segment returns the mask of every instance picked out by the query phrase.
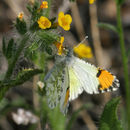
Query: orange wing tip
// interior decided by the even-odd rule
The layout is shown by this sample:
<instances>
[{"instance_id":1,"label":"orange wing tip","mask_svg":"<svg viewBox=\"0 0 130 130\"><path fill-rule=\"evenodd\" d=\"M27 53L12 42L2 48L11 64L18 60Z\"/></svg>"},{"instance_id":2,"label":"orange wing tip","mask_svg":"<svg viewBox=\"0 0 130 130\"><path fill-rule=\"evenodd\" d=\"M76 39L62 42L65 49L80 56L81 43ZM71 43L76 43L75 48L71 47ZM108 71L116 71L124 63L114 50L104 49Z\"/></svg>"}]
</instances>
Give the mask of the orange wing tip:
<instances>
[{"instance_id":1,"label":"orange wing tip","mask_svg":"<svg viewBox=\"0 0 130 130\"><path fill-rule=\"evenodd\" d=\"M66 92L65 100L64 103L64 107L66 107L68 103L69 99L69 87Z\"/></svg>"},{"instance_id":2,"label":"orange wing tip","mask_svg":"<svg viewBox=\"0 0 130 130\"><path fill-rule=\"evenodd\" d=\"M99 82L100 85L99 85L98 89L100 93L105 92L116 91L120 85L119 82L119 80L115 77L117 76L115 76L109 72L105 70L99 68L98 71L97 75Z\"/></svg>"}]
</instances>

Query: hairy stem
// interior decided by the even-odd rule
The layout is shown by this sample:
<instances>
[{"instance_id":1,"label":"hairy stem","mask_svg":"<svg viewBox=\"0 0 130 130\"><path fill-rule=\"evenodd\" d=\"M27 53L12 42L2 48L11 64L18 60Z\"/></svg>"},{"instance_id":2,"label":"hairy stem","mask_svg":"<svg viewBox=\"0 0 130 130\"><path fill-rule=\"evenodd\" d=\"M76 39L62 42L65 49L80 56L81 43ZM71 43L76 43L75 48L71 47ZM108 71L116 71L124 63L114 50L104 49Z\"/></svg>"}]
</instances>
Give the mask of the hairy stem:
<instances>
[{"instance_id":1,"label":"hairy stem","mask_svg":"<svg viewBox=\"0 0 130 130\"><path fill-rule=\"evenodd\" d=\"M126 97L127 112L128 125L128 129L130 129L130 93L129 78L128 69L127 58L126 54L125 45L123 31L121 19L121 13L120 8L121 10L120 6L121 7L117 2L117 24L118 32L120 43L121 53L123 62L124 76L125 83Z\"/></svg>"}]
</instances>

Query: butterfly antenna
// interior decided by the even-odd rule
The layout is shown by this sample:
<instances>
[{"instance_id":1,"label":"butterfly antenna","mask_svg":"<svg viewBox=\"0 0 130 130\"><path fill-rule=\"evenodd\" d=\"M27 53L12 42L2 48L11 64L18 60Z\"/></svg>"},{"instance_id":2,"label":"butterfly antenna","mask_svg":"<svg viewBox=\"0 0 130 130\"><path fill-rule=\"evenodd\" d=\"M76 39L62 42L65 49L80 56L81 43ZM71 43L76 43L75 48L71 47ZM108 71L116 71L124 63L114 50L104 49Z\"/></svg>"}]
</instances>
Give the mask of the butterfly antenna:
<instances>
[{"instance_id":1,"label":"butterfly antenna","mask_svg":"<svg viewBox=\"0 0 130 130\"><path fill-rule=\"evenodd\" d=\"M86 37L80 42L80 44L85 42L86 40L87 38L88 40L88 36L84 36Z\"/></svg>"},{"instance_id":2,"label":"butterfly antenna","mask_svg":"<svg viewBox=\"0 0 130 130\"><path fill-rule=\"evenodd\" d=\"M78 46L86 41L87 38L88 40L88 36L84 36L86 37L75 47L79 47Z\"/></svg>"}]
</instances>

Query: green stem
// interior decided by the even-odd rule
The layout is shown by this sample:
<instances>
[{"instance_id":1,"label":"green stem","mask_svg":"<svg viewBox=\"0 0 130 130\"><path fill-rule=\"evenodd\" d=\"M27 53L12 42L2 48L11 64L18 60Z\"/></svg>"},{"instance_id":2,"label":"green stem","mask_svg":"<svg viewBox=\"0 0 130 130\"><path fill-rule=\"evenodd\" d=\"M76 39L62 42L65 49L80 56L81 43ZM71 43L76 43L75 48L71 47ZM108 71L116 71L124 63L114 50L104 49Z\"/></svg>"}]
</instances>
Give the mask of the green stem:
<instances>
[{"instance_id":1,"label":"green stem","mask_svg":"<svg viewBox=\"0 0 130 130\"><path fill-rule=\"evenodd\" d=\"M127 112L128 125L128 129L130 129L130 92L129 79L128 68L127 59L125 47L124 38L121 19L121 15L120 11L121 13L120 9L121 11L121 7L117 2L117 21L118 33L120 42L121 52L123 63L124 75L125 83L126 97Z\"/></svg>"},{"instance_id":2,"label":"green stem","mask_svg":"<svg viewBox=\"0 0 130 130\"><path fill-rule=\"evenodd\" d=\"M48 17L50 16L51 4L51 0L47 0L48 4L48 8L46 10L45 16Z\"/></svg>"},{"instance_id":3,"label":"green stem","mask_svg":"<svg viewBox=\"0 0 130 130\"><path fill-rule=\"evenodd\" d=\"M13 70L18 59L22 51L25 46L26 43L29 38L28 34L27 36L26 34L20 42L19 48L17 50L15 57L14 57L9 65L8 69L5 76L4 80L8 80L12 74L13 72Z\"/></svg>"}]
</instances>

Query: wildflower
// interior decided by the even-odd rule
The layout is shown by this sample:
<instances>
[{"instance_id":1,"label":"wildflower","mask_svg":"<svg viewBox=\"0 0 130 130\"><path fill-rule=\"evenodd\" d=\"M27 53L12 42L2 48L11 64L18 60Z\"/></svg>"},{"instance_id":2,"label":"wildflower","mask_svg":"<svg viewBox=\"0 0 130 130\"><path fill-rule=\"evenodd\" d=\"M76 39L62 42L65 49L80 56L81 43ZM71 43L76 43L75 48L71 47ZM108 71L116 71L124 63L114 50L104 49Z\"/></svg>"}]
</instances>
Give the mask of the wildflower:
<instances>
[{"instance_id":1,"label":"wildflower","mask_svg":"<svg viewBox=\"0 0 130 130\"><path fill-rule=\"evenodd\" d=\"M44 83L40 81L38 81L37 84L41 90L42 88L43 90L44 84Z\"/></svg>"},{"instance_id":2,"label":"wildflower","mask_svg":"<svg viewBox=\"0 0 130 130\"><path fill-rule=\"evenodd\" d=\"M64 38L63 35L60 39L60 42L56 42L55 44L58 50L58 55L62 55L63 51L63 46Z\"/></svg>"},{"instance_id":3,"label":"wildflower","mask_svg":"<svg viewBox=\"0 0 130 130\"><path fill-rule=\"evenodd\" d=\"M38 19L37 23L38 23L40 28L43 29L50 28L51 27L51 23L48 18L47 18L43 16L42 16Z\"/></svg>"},{"instance_id":4,"label":"wildflower","mask_svg":"<svg viewBox=\"0 0 130 130\"><path fill-rule=\"evenodd\" d=\"M86 44L81 43L75 47L74 48L74 52L81 58L92 58L93 55L92 54L91 48L90 47L85 45Z\"/></svg>"},{"instance_id":5,"label":"wildflower","mask_svg":"<svg viewBox=\"0 0 130 130\"><path fill-rule=\"evenodd\" d=\"M63 11L62 13L61 11L58 16L58 22L59 26L61 26L64 30L68 31L70 29L70 25L72 21L72 17L68 14L64 15Z\"/></svg>"},{"instance_id":6,"label":"wildflower","mask_svg":"<svg viewBox=\"0 0 130 130\"><path fill-rule=\"evenodd\" d=\"M89 0L89 4L93 4L95 0Z\"/></svg>"},{"instance_id":7,"label":"wildflower","mask_svg":"<svg viewBox=\"0 0 130 130\"><path fill-rule=\"evenodd\" d=\"M48 2L47 1L43 1L41 5L40 4L40 9L47 8L48 8Z\"/></svg>"},{"instance_id":8,"label":"wildflower","mask_svg":"<svg viewBox=\"0 0 130 130\"><path fill-rule=\"evenodd\" d=\"M12 113L12 117L15 123L19 125L21 124L26 125L30 124L28 123L33 123L31 124L39 122L38 121L38 117L33 114L29 111L27 111L21 108L20 107L17 111L17 113L12 112L14 113Z\"/></svg>"},{"instance_id":9,"label":"wildflower","mask_svg":"<svg viewBox=\"0 0 130 130\"><path fill-rule=\"evenodd\" d=\"M23 19L24 13L22 12L20 12L17 17L21 20Z\"/></svg>"}]
</instances>

